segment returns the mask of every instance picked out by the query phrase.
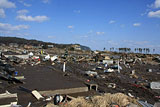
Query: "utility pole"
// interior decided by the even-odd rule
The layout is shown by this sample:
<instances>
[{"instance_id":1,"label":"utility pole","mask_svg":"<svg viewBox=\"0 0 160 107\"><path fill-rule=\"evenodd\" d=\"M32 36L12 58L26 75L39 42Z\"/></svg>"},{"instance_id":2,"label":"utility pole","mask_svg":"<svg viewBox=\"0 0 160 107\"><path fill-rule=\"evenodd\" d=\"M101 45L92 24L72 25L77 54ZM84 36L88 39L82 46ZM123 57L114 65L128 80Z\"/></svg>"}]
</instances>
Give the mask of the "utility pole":
<instances>
[{"instance_id":1,"label":"utility pole","mask_svg":"<svg viewBox=\"0 0 160 107\"><path fill-rule=\"evenodd\" d=\"M64 60L63 68L63 72L65 72L65 62Z\"/></svg>"}]
</instances>

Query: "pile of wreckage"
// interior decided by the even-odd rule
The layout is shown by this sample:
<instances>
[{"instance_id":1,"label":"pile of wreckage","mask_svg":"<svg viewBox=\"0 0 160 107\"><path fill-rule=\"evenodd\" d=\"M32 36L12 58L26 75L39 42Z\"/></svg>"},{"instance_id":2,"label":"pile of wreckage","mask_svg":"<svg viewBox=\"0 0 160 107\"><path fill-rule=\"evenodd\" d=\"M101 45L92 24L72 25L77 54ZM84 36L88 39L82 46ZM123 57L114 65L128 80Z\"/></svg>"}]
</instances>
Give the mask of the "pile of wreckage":
<instances>
[{"instance_id":1,"label":"pile of wreckage","mask_svg":"<svg viewBox=\"0 0 160 107\"><path fill-rule=\"evenodd\" d=\"M29 57L27 57L23 55L4 55L4 53L0 52L0 94L0 107L22 107L21 105L17 105L18 103L18 97L17 93L12 94L5 89L10 89L10 87L19 86L19 89L26 89L20 86L20 85L24 83L22 80L26 78L23 76L18 76L19 72L17 71L16 70L14 66L23 66L24 64L28 64L32 66L40 64L40 62L41 60L46 61L50 60L53 61L57 59L59 57L55 56L51 57L49 55L45 56L33 56L33 54L32 52L27 55ZM40 98L44 98L35 90L31 91L28 91L39 100ZM30 107L31 104L29 103L28 107Z\"/></svg>"},{"instance_id":2,"label":"pile of wreckage","mask_svg":"<svg viewBox=\"0 0 160 107\"><path fill-rule=\"evenodd\" d=\"M153 105L146 102L140 101L137 100L126 95L122 93L110 94L112 93L105 93L105 94L93 96L84 97L80 97L76 98L70 96L64 95L66 96L59 95L55 95L53 101L54 102L50 102L45 106L48 107L55 107L56 104L57 106L58 107L159 107L160 105L160 103L156 103Z\"/></svg>"},{"instance_id":3,"label":"pile of wreckage","mask_svg":"<svg viewBox=\"0 0 160 107\"><path fill-rule=\"evenodd\" d=\"M29 54L23 55L5 55L2 53L0 53L0 89L6 89L10 87L12 85L19 85L19 88L26 91L31 94L36 98L38 102L46 102L41 104L42 107L53 107L57 106L62 107L160 107L160 103L156 103L153 105L135 98L130 93L127 95L120 93L113 94L107 93L101 93L98 95L94 96L80 97L76 98L68 95L62 95L58 94L51 96L44 96L40 94L37 90L30 90L20 86L23 82L24 76L18 76L18 71L13 67L16 66L22 66L25 64L32 65L30 66L35 66L41 64L48 61L52 63L52 65L53 65L58 62L72 61L81 62L86 61L91 64L94 62L96 62L95 66L93 63L94 68L87 71L80 72L84 75L95 78L103 78L101 79L107 78L102 74L112 73L117 72L115 73L120 73L123 68L124 67L130 69L132 65L133 65L137 63L141 64L146 62L141 59L142 58L135 58L125 57L125 58L115 55L111 57L108 56L110 55L104 55L96 54L90 57L89 56L83 57L85 56L79 57L77 59L77 56L73 57L73 56L68 57L67 55L57 56L59 55L54 55L50 56L49 54L43 55L45 54L40 54L34 55L33 51L28 53ZM6 90L6 92L0 94L0 107L22 107L22 106L18 104L18 97L17 93L11 93ZM158 93L160 92L160 82L151 82L150 84L150 88ZM114 83L110 83L106 84L109 88L116 88L116 84ZM130 78L137 78L136 75L135 70L132 70L131 73ZM157 57L153 59L159 63L160 62L160 58L158 57ZM29 102L27 107L31 107L34 106L31 102ZM63 63L63 70L65 73L65 63ZM148 72L153 72L153 70L148 68ZM97 72L98 70L102 71L101 73Z\"/></svg>"}]
</instances>

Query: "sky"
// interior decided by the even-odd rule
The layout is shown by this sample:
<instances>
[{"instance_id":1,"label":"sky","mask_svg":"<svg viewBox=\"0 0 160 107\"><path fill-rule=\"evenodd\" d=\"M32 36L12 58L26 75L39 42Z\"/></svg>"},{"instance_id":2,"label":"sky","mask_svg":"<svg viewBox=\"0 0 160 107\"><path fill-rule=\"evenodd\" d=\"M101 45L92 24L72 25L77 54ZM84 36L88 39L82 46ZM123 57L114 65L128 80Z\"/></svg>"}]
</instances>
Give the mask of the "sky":
<instances>
[{"instance_id":1,"label":"sky","mask_svg":"<svg viewBox=\"0 0 160 107\"><path fill-rule=\"evenodd\" d=\"M156 49L156 53L160 53L160 0L0 0L0 36L6 36L19 37L29 39L35 39L44 41L48 42L68 44L72 43L73 44L77 43L83 45L89 46L93 50L103 50L104 48L108 49L112 47L119 48L125 47L132 48L145 48Z\"/></svg>"}]
</instances>

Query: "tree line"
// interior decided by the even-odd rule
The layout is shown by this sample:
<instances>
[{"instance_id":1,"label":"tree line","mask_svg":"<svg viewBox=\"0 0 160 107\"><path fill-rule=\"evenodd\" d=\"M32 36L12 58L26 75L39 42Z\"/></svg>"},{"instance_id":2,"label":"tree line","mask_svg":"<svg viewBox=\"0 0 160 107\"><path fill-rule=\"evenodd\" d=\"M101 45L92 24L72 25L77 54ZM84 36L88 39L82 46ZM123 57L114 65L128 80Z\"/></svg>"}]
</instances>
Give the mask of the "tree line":
<instances>
[{"instance_id":1,"label":"tree line","mask_svg":"<svg viewBox=\"0 0 160 107\"><path fill-rule=\"evenodd\" d=\"M151 51L151 49L147 48L134 48L133 52L132 49L130 48L117 48L111 47L110 50L111 51L115 52L113 51L117 52L126 53L134 52L137 53L142 53L149 54ZM154 54L155 50L155 49L153 49L152 51ZM105 49L106 48L102 49L105 50Z\"/></svg>"}]
</instances>

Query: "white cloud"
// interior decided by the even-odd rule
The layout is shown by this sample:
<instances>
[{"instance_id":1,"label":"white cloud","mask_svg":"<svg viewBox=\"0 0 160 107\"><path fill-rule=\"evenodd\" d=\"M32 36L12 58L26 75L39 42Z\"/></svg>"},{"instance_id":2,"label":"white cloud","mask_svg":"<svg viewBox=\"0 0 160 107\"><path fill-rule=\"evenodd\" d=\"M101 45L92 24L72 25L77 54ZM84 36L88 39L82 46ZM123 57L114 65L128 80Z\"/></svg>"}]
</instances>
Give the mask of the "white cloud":
<instances>
[{"instance_id":1,"label":"white cloud","mask_svg":"<svg viewBox=\"0 0 160 107\"><path fill-rule=\"evenodd\" d=\"M69 25L68 27L69 29L73 29L75 27L73 25Z\"/></svg>"},{"instance_id":2,"label":"white cloud","mask_svg":"<svg viewBox=\"0 0 160 107\"><path fill-rule=\"evenodd\" d=\"M117 42L110 40L106 42L108 43L107 44L111 45L112 46L118 46L119 44Z\"/></svg>"},{"instance_id":3,"label":"white cloud","mask_svg":"<svg viewBox=\"0 0 160 107\"><path fill-rule=\"evenodd\" d=\"M150 6L148 10L147 8L144 13L141 14L141 16L143 16L147 14L148 14L149 11L151 11Z\"/></svg>"},{"instance_id":4,"label":"white cloud","mask_svg":"<svg viewBox=\"0 0 160 107\"><path fill-rule=\"evenodd\" d=\"M0 23L0 30L3 31L15 31L24 29L28 29L29 27L30 26L24 25L18 25L14 26L10 24L6 23Z\"/></svg>"},{"instance_id":5,"label":"white cloud","mask_svg":"<svg viewBox=\"0 0 160 107\"><path fill-rule=\"evenodd\" d=\"M110 23L108 24L112 24L116 22L117 21L112 20L108 22Z\"/></svg>"},{"instance_id":6,"label":"white cloud","mask_svg":"<svg viewBox=\"0 0 160 107\"><path fill-rule=\"evenodd\" d=\"M85 36L79 36L82 38L88 38L88 35L83 35Z\"/></svg>"},{"instance_id":7,"label":"white cloud","mask_svg":"<svg viewBox=\"0 0 160 107\"><path fill-rule=\"evenodd\" d=\"M7 0L0 0L0 8L15 8L16 6L14 3Z\"/></svg>"},{"instance_id":8,"label":"white cloud","mask_svg":"<svg viewBox=\"0 0 160 107\"><path fill-rule=\"evenodd\" d=\"M105 32L96 32L96 35L104 35Z\"/></svg>"},{"instance_id":9,"label":"white cloud","mask_svg":"<svg viewBox=\"0 0 160 107\"><path fill-rule=\"evenodd\" d=\"M160 0L155 0L154 4L153 5L154 8L160 8Z\"/></svg>"},{"instance_id":10,"label":"white cloud","mask_svg":"<svg viewBox=\"0 0 160 107\"><path fill-rule=\"evenodd\" d=\"M49 0L42 0L43 3L49 3L51 1Z\"/></svg>"},{"instance_id":11,"label":"white cloud","mask_svg":"<svg viewBox=\"0 0 160 107\"><path fill-rule=\"evenodd\" d=\"M133 44L138 45L145 45L149 43L149 41L137 41Z\"/></svg>"},{"instance_id":12,"label":"white cloud","mask_svg":"<svg viewBox=\"0 0 160 107\"><path fill-rule=\"evenodd\" d=\"M144 47L149 47L150 43L149 41L139 41L127 40L123 40L117 41L113 40L109 40L108 42L107 40L107 44L111 46L118 47L116 48L121 47L128 47L132 48L139 47L139 48Z\"/></svg>"},{"instance_id":13,"label":"white cloud","mask_svg":"<svg viewBox=\"0 0 160 107\"><path fill-rule=\"evenodd\" d=\"M18 15L17 18L18 19L22 21L32 21L39 22L43 22L47 20L48 20L50 19L46 16L35 16L35 17L23 15Z\"/></svg>"},{"instance_id":14,"label":"white cloud","mask_svg":"<svg viewBox=\"0 0 160 107\"><path fill-rule=\"evenodd\" d=\"M0 18L5 18L6 15L5 14L4 8L16 8L16 5L14 3L7 0L0 0Z\"/></svg>"},{"instance_id":15,"label":"white cloud","mask_svg":"<svg viewBox=\"0 0 160 107\"><path fill-rule=\"evenodd\" d=\"M148 17L151 17L160 18L160 10L157 11L153 12L155 11L151 11L148 13Z\"/></svg>"},{"instance_id":16,"label":"white cloud","mask_svg":"<svg viewBox=\"0 0 160 107\"><path fill-rule=\"evenodd\" d=\"M23 3L24 6L29 7L31 6L31 4Z\"/></svg>"},{"instance_id":17,"label":"white cloud","mask_svg":"<svg viewBox=\"0 0 160 107\"><path fill-rule=\"evenodd\" d=\"M25 9L17 11L18 16L16 18L21 21L26 21L39 22L43 22L47 20L49 20L49 18L48 17L43 15L44 16L33 16L35 17L31 16L28 16L26 15L29 11Z\"/></svg>"},{"instance_id":18,"label":"white cloud","mask_svg":"<svg viewBox=\"0 0 160 107\"><path fill-rule=\"evenodd\" d=\"M15 36L23 37L28 36L32 35L28 33L23 33L25 32L21 33L17 32L19 33L14 33Z\"/></svg>"},{"instance_id":19,"label":"white cloud","mask_svg":"<svg viewBox=\"0 0 160 107\"><path fill-rule=\"evenodd\" d=\"M30 34L25 32L15 31L1 31L0 29L0 35L3 36L8 36L6 37L11 36L15 36L13 37L17 36L15 37L20 37L33 36Z\"/></svg>"},{"instance_id":20,"label":"white cloud","mask_svg":"<svg viewBox=\"0 0 160 107\"><path fill-rule=\"evenodd\" d=\"M17 14L23 15L29 12L27 11L29 10L24 9L22 10L17 11Z\"/></svg>"},{"instance_id":21,"label":"white cloud","mask_svg":"<svg viewBox=\"0 0 160 107\"><path fill-rule=\"evenodd\" d=\"M18 2L22 3L24 6L29 7L32 5L27 3L26 3L22 0L18 0Z\"/></svg>"},{"instance_id":22,"label":"white cloud","mask_svg":"<svg viewBox=\"0 0 160 107\"><path fill-rule=\"evenodd\" d=\"M5 18L5 13L4 9L0 9L0 18Z\"/></svg>"},{"instance_id":23,"label":"white cloud","mask_svg":"<svg viewBox=\"0 0 160 107\"><path fill-rule=\"evenodd\" d=\"M125 43L131 44L135 46L145 45L149 43L149 41L137 41L127 40L123 40L124 44Z\"/></svg>"},{"instance_id":24,"label":"white cloud","mask_svg":"<svg viewBox=\"0 0 160 107\"><path fill-rule=\"evenodd\" d=\"M137 27L141 26L141 23L134 23L133 26Z\"/></svg>"},{"instance_id":25,"label":"white cloud","mask_svg":"<svg viewBox=\"0 0 160 107\"><path fill-rule=\"evenodd\" d=\"M148 41L138 41L128 40L124 40L122 41L123 45L123 46L134 47L149 47L147 46L151 43Z\"/></svg>"},{"instance_id":26,"label":"white cloud","mask_svg":"<svg viewBox=\"0 0 160 107\"><path fill-rule=\"evenodd\" d=\"M82 11L79 10L74 10L73 12L78 14Z\"/></svg>"},{"instance_id":27,"label":"white cloud","mask_svg":"<svg viewBox=\"0 0 160 107\"><path fill-rule=\"evenodd\" d=\"M55 38L55 36L48 36L49 39L51 39Z\"/></svg>"},{"instance_id":28,"label":"white cloud","mask_svg":"<svg viewBox=\"0 0 160 107\"><path fill-rule=\"evenodd\" d=\"M91 31L87 32L87 34L92 34L93 32L93 30L89 30Z\"/></svg>"}]
</instances>

